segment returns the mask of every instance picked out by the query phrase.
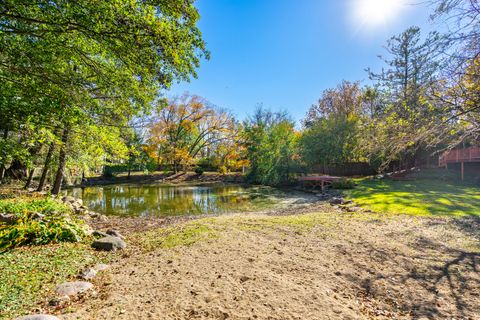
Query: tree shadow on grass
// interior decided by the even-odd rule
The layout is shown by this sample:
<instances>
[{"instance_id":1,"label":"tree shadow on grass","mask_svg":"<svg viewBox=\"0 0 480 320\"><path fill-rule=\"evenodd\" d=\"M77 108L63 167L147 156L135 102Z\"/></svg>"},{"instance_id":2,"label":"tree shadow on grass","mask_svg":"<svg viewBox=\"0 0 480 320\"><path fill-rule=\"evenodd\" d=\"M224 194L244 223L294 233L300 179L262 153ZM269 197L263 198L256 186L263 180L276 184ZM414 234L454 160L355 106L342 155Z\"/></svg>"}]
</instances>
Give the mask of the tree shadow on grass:
<instances>
[{"instance_id":1,"label":"tree shadow on grass","mask_svg":"<svg viewBox=\"0 0 480 320\"><path fill-rule=\"evenodd\" d=\"M420 236L406 246L399 246L400 250L395 250L395 246L366 243L362 244L363 257L368 256L368 263L354 256L350 258L354 272L345 275L346 279L360 288L360 296L376 301L381 309L388 310L413 319L425 318L432 319L473 319L480 314L480 251L463 250L447 246L441 241ZM480 219L476 218L473 226L470 218L458 223L459 228L464 228L467 233L479 234L473 228L477 228ZM399 239L412 234L397 235Z\"/></svg>"},{"instance_id":2,"label":"tree shadow on grass","mask_svg":"<svg viewBox=\"0 0 480 320\"><path fill-rule=\"evenodd\" d=\"M470 186L417 182L409 183L393 181L384 182L386 181L376 182L368 181L355 190L351 192L353 199L357 199L359 204L371 207L373 210L382 212L395 213L442 215L465 216L476 216L480 215L480 192L475 188Z\"/></svg>"}]
</instances>

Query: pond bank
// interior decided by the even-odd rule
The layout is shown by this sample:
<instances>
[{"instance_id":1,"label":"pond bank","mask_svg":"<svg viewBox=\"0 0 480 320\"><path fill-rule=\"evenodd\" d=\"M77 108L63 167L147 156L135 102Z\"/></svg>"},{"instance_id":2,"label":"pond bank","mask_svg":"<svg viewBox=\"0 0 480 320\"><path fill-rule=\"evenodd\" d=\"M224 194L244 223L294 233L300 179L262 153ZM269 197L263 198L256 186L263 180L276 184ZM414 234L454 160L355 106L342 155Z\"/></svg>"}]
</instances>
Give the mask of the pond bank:
<instances>
[{"instance_id":1,"label":"pond bank","mask_svg":"<svg viewBox=\"0 0 480 320\"><path fill-rule=\"evenodd\" d=\"M90 186L105 185L127 183L134 183L138 184L147 183L169 183L173 184L186 183L211 183L220 182L239 183L243 183L244 179L242 173L236 173L222 174L211 172L206 172L200 175L196 173L192 172L170 173L158 172L147 174L136 172L129 177L127 174L122 174L112 177L105 177L101 176L88 178L80 185L73 185L68 187L83 186Z\"/></svg>"}]
</instances>

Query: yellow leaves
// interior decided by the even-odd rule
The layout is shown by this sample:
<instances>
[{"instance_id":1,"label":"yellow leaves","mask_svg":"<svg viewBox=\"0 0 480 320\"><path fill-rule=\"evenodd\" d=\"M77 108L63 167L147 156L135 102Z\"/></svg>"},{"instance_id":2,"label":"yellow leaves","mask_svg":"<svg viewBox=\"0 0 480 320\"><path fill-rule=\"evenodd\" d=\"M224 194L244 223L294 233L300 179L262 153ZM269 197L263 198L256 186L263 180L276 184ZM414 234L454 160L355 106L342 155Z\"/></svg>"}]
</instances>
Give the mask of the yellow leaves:
<instances>
[{"instance_id":1,"label":"yellow leaves","mask_svg":"<svg viewBox=\"0 0 480 320\"><path fill-rule=\"evenodd\" d=\"M235 136L235 120L228 112L211 106L207 101L198 96L194 96L184 95L184 96L171 100L165 108L157 110L150 126L148 141L149 147L149 154L155 153L155 158L160 159L166 163L172 164L173 163L188 166L194 163L197 158L203 153L215 153L227 141L231 141L233 136Z\"/></svg>"}]
</instances>

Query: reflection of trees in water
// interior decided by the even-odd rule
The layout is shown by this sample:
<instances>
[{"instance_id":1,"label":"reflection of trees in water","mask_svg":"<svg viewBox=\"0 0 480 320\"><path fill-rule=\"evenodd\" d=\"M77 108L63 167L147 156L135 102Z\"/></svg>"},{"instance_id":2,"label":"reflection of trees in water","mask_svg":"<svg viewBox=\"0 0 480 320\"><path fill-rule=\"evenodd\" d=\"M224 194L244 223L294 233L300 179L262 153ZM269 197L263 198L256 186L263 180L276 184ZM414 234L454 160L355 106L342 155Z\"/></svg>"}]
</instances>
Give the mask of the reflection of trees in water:
<instances>
[{"instance_id":1,"label":"reflection of trees in water","mask_svg":"<svg viewBox=\"0 0 480 320\"><path fill-rule=\"evenodd\" d=\"M93 187L81 189L73 189L70 194L83 200L92 210L108 214L121 215L150 216L157 216L192 214L213 214L250 209L256 205L264 205L273 204L275 196L282 197L281 192L270 188L231 186L152 186L117 185L116 186Z\"/></svg>"}]
</instances>

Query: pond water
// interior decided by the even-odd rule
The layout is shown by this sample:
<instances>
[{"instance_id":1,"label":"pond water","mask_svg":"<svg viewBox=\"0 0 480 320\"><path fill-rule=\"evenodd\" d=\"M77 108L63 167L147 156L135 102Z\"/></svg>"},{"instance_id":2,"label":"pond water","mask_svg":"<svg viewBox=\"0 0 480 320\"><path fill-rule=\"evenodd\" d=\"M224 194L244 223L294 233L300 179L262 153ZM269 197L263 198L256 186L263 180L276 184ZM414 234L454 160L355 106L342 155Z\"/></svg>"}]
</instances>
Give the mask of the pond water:
<instances>
[{"instance_id":1,"label":"pond water","mask_svg":"<svg viewBox=\"0 0 480 320\"><path fill-rule=\"evenodd\" d=\"M234 185L226 184L200 185L174 185L156 184L144 185L122 184L120 185L97 186L81 188L73 188L66 191L67 194L83 200L84 204L92 211L108 215L152 217L159 216L193 215L200 214L219 214L233 212L250 212L275 209L313 201L312 195L294 191L285 191L268 187Z\"/></svg>"}]
</instances>

